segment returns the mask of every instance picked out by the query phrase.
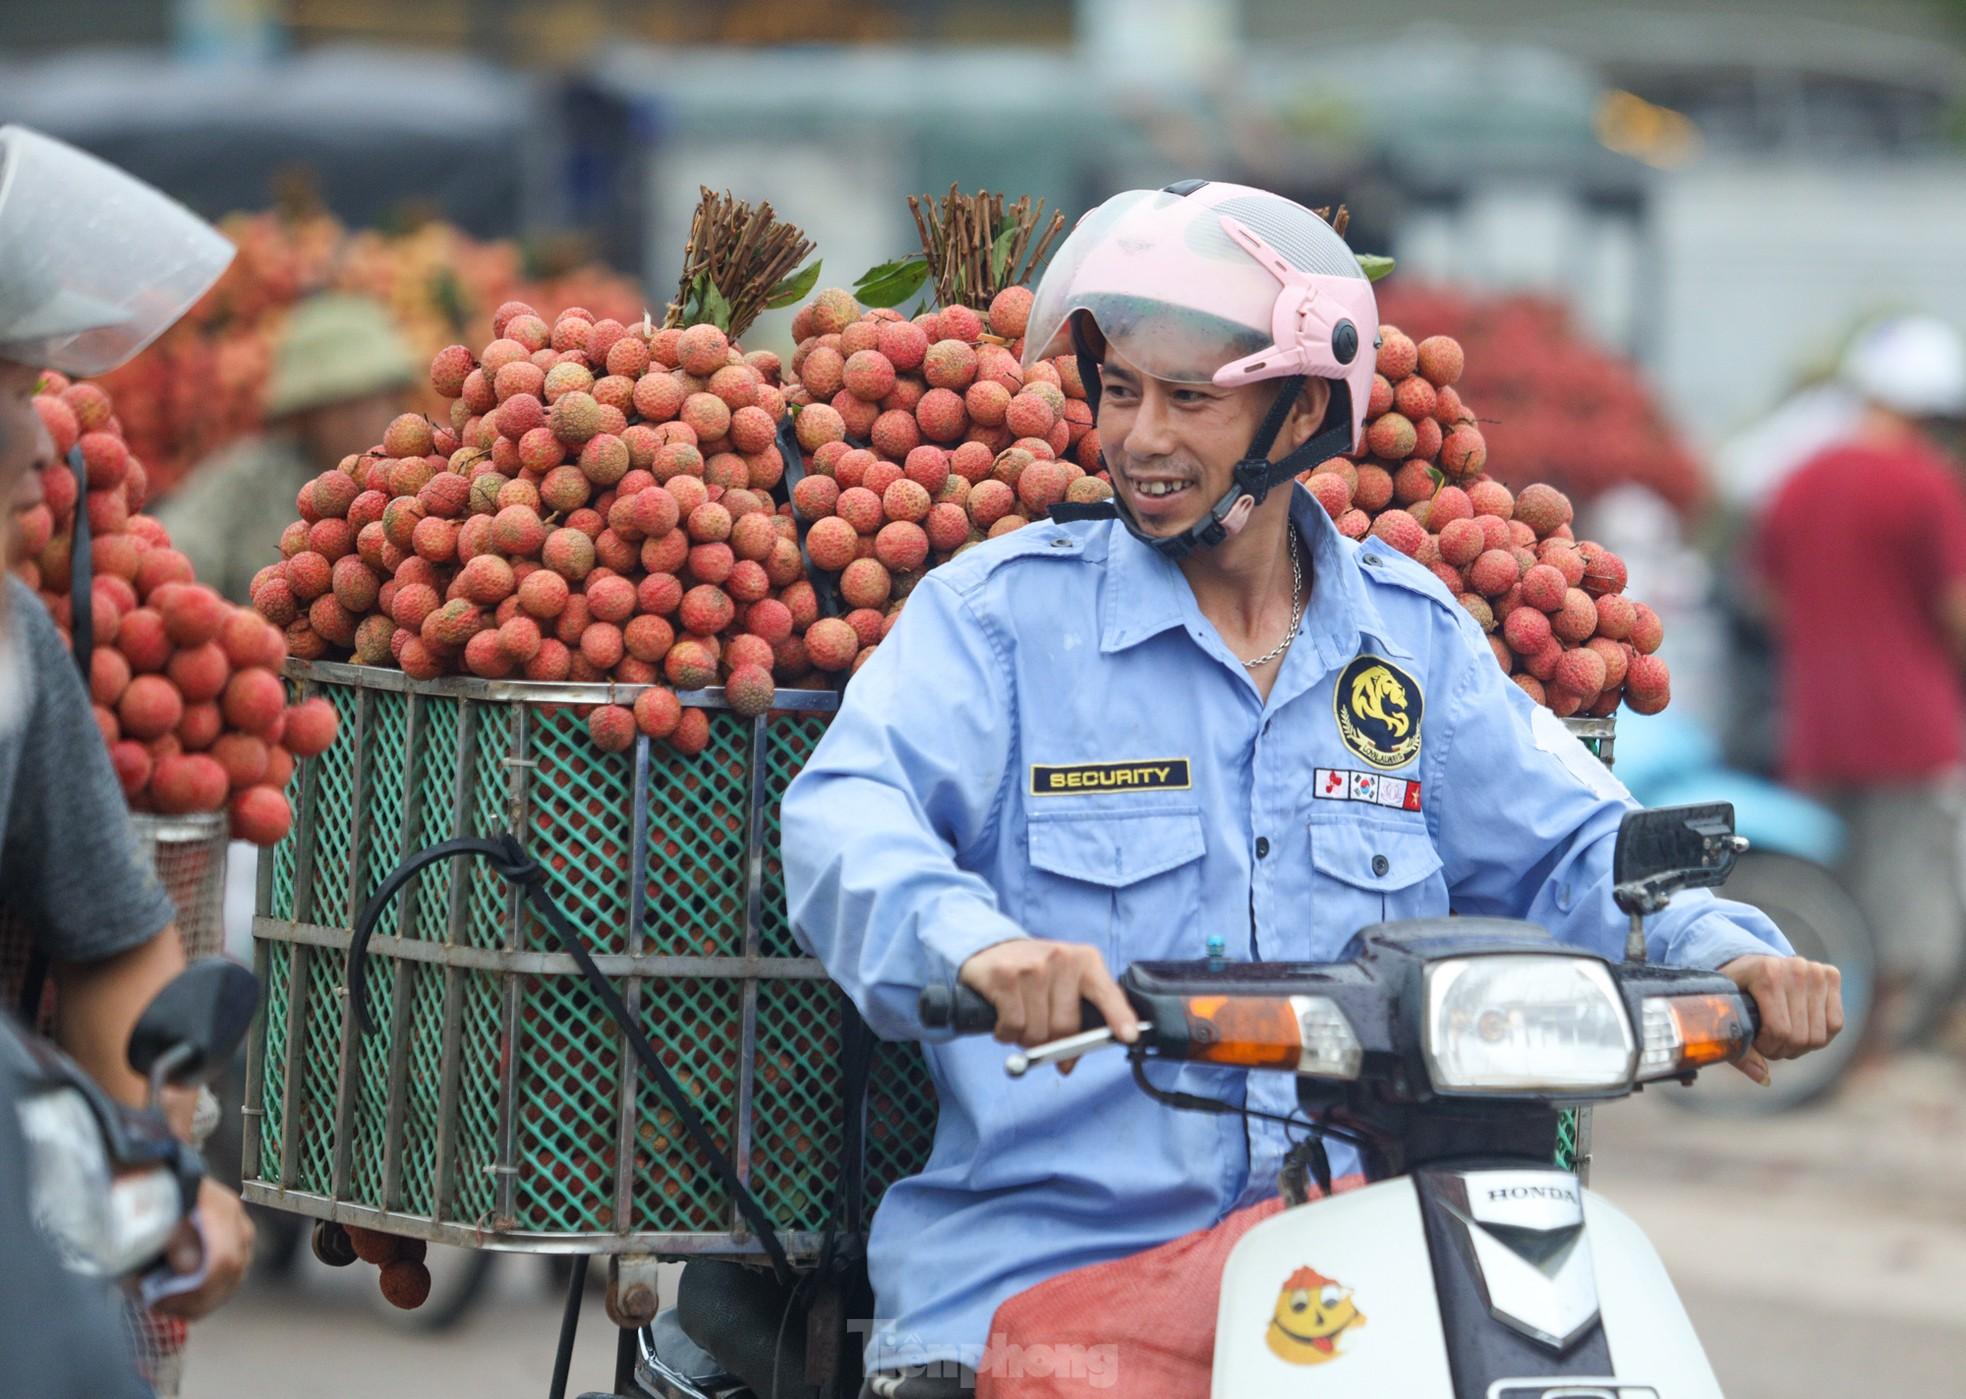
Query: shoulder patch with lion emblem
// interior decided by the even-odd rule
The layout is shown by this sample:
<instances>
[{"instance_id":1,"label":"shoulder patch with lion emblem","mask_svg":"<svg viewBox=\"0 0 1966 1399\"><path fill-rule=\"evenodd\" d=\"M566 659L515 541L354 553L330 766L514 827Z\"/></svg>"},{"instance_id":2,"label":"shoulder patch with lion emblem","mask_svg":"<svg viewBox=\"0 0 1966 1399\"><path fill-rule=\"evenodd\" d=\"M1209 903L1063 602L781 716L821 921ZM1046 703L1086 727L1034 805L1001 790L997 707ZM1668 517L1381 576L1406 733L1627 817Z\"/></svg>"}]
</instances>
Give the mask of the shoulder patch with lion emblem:
<instances>
[{"instance_id":1,"label":"shoulder patch with lion emblem","mask_svg":"<svg viewBox=\"0 0 1966 1399\"><path fill-rule=\"evenodd\" d=\"M1334 711L1341 738L1349 751L1375 768L1392 769L1410 764L1419 754L1424 699L1420 687L1408 673L1381 657L1365 653L1352 660L1338 677L1334 690Z\"/></svg>"}]
</instances>

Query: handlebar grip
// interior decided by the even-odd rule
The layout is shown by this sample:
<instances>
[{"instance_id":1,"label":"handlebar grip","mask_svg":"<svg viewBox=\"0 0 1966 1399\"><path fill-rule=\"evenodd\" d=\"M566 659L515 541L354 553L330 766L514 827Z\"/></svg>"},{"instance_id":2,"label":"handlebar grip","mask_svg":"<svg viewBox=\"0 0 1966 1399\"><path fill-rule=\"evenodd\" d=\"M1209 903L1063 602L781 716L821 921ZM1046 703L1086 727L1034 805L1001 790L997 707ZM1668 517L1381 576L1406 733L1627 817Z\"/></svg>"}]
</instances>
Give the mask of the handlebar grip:
<instances>
[{"instance_id":1,"label":"handlebar grip","mask_svg":"<svg viewBox=\"0 0 1966 1399\"><path fill-rule=\"evenodd\" d=\"M990 1001L968 986L958 984L952 988L943 984L924 987L918 1002L919 1016L924 1027L937 1030L951 1029L958 1035L989 1034L996 1028L997 1011ZM1080 1000L1080 1026L1090 1030L1105 1024L1105 1017L1090 1001Z\"/></svg>"},{"instance_id":2,"label":"handlebar grip","mask_svg":"<svg viewBox=\"0 0 1966 1399\"><path fill-rule=\"evenodd\" d=\"M1762 1022L1758 1004L1752 995L1743 989L1739 994L1748 1028L1748 1038L1750 1045L1758 1038Z\"/></svg>"},{"instance_id":3,"label":"handlebar grip","mask_svg":"<svg viewBox=\"0 0 1966 1399\"><path fill-rule=\"evenodd\" d=\"M997 1012L993 1004L971 988L959 984L952 987L945 985L932 985L924 988L919 999L919 1014L923 1026L930 1029L953 1029L958 1035L989 1033L995 1029Z\"/></svg>"}]
</instances>

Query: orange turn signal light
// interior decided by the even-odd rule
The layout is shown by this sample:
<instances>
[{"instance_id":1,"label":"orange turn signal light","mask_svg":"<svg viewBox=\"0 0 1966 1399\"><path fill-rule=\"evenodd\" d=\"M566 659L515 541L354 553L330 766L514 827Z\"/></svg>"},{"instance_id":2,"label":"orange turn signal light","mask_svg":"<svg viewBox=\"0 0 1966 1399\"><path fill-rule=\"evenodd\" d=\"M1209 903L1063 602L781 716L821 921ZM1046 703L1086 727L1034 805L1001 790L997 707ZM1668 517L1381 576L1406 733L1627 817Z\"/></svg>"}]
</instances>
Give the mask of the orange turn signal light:
<instances>
[{"instance_id":1,"label":"orange turn signal light","mask_svg":"<svg viewBox=\"0 0 1966 1399\"><path fill-rule=\"evenodd\" d=\"M1749 1023L1737 994L1715 994L1647 997L1644 1003L1640 1079L1668 1077L1740 1058L1753 1043Z\"/></svg>"},{"instance_id":2,"label":"orange turn signal light","mask_svg":"<svg viewBox=\"0 0 1966 1399\"><path fill-rule=\"evenodd\" d=\"M1188 997L1185 1004L1190 1051L1187 1057L1197 1061L1254 1068L1296 1068L1302 1055L1302 1034L1298 1013L1289 999L1206 995Z\"/></svg>"}]
</instances>

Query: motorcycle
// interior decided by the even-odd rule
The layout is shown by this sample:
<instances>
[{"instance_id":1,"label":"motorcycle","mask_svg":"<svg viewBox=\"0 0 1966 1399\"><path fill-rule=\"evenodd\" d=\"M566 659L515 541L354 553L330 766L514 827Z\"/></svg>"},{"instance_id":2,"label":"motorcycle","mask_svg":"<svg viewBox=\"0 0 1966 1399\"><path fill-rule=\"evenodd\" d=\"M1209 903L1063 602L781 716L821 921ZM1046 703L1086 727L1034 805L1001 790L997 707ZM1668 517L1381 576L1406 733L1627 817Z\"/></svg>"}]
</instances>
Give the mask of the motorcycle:
<instances>
[{"instance_id":1,"label":"motorcycle","mask_svg":"<svg viewBox=\"0 0 1966 1399\"><path fill-rule=\"evenodd\" d=\"M1722 884L1742 850L1728 806L1716 804L1628 814L1614 856L1615 899L1633 923L1623 963L1561 945L1535 924L1496 918L1434 918L1376 925L1359 933L1351 960L1329 963L1136 962L1119 978L1141 1030L1129 1053L1140 1088L1177 1109L1240 1112L1240 1107L1158 1089L1145 1072L1154 1061L1197 1062L1295 1074L1305 1133L1280 1182L1287 1205L1306 1201L1310 1179L1329 1190L1328 1138L1357 1145L1368 1184L1301 1208L1287 1208L1251 1228L1231 1253L1222 1276L1211 1392L1246 1399L1316 1390L1328 1396L1453 1395L1468 1399L1718 1399L1720 1388L1658 1256L1632 1221L1553 1162L1560 1110L1609 1101L1743 1057L1759 1029L1755 1006L1723 975L1646 964L1642 922L1680 889ZM694 1343L672 1308L640 1335L639 1389L659 1399L723 1399L745 1393L728 1360ZM926 1027L982 1034L994 1028L994 1008L968 988L929 987L921 1002ZM1104 1025L1009 1057L1010 1074L1119 1043ZM790 1375L781 1320L777 1343L765 1333L762 1353Z\"/></svg>"},{"instance_id":2,"label":"motorcycle","mask_svg":"<svg viewBox=\"0 0 1966 1399\"><path fill-rule=\"evenodd\" d=\"M176 1138L160 1104L164 1090L194 1087L220 1073L246 1033L258 1002L258 986L250 970L212 958L187 968L157 994L132 1030L127 1052L129 1065L149 1081L146 1106L134 1109L110 1098L90 1076L51 1043L0 1017L0 1048L23 1149L18 1166L30 1225L52 1250L53 1262L63 1271L109 1285L126 1281L146 1306L200 1286L203 1273L175 1274L163 1258L167 1245L186 1219L197 1227L196 1201L206 1172L199 1151ZM15 1239L8 1253L39 1254Z\"/></svg>"}]
</instances>

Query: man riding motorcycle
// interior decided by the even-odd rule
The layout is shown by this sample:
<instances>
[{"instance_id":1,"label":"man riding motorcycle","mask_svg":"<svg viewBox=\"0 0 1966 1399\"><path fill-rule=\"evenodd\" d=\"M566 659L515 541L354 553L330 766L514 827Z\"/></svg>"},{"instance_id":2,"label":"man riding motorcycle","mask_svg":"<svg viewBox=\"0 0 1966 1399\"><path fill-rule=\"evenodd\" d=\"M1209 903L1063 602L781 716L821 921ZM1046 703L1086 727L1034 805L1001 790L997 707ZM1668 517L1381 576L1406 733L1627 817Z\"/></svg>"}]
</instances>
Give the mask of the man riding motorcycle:
<instances>
[{"instance_id":1,"label":"man riding motorcycle","mask_svg":"<svg viewBox=\"0 0 1966 1399\"><path fill-rule=\"evenodd\" d=\"M1093 399L1118 518L1035 525L975 548L925 577L782 803L788 898L796 930L882 1036L923 1039L915 1004L922 987L961 981L996 1006L999 1040L1030 1046L1076 1030L1085 999L1130 1042L1132 1017L1111 970L1140 959L1194 959L1219 947L1230 960L1336 960L1361 926L1454 911L1531 919L1563 941L1620 958L1628 923L1610 897L1613 839L1631 798L1554 718L1507 680L1473 621L1432 575L1375 539L1350 543L1293 476L1358 444L1379 332L1372 288L1339 235L1304 207L1250 187L1197 181L1117 195L1084 217L1042 278L1029 321L1024 362L1074 354ZM951 1394L969 1378L934 1378L935 1362L980 1363L1003 1301L1062 1272L1139 1253L1273 1197L1288 1141L1279 1120L1165 1112L1136 1090L1118 1057L1086 1060L1073 1074L1012 1085L986 1040L927 1044L941 1108L928 1167L889 1189L873 1225L868 1258L879 1318L867 1352L872 1393ZM1722 970L1757 1000L1764 1026L1749 1073L1828 1042L1842 1022L1835 969L1800 961L1758 911L1690 893L1650 920L1648 954L1659 962ZM1284 1118L1296 1107L1291 1078L1189 1064L1164 1085ZM1334 1174L1357 1170L1351 1150L1333 1145Z\"/></svg>"}]
</instances>

